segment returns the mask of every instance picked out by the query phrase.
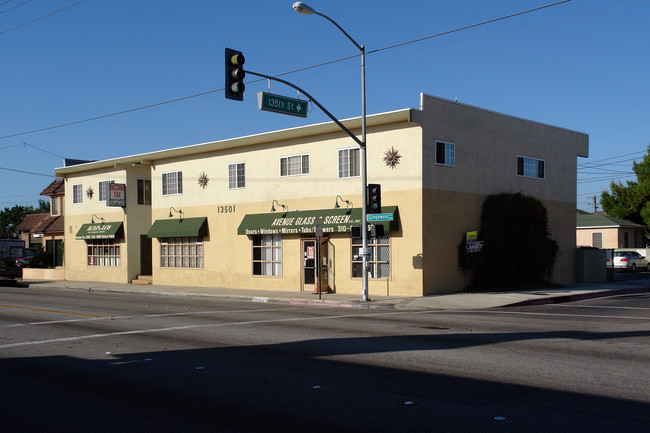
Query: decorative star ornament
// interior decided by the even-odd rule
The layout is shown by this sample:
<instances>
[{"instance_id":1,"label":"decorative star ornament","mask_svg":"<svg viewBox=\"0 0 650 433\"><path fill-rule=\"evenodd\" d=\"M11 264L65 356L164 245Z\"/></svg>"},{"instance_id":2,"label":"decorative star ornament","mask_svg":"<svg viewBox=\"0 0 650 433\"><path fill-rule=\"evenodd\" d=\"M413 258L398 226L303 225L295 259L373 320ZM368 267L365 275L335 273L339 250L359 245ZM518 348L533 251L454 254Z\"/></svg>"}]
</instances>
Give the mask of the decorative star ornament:
<instances>
[{"instance_id":1,"label":"decorative star ornament","mask_svg":"<svg viewBox=\"0 0 650 433\"><path fill-rule=\"evenodd\" d=\"M203 172L199 175L198 180L198 184L204 189L206 188L209 182L209 179L205 173L206 172Z\"/></svg>"},{"instance_id":2,"label":"decorative star ornament","mask_svg":"<svg viewBox=\"0 0 650 433\"><path fill-rule=\"evenodd\" d=\"M384 154L385 155L383 159L386 165L392 169L395 169L398 164L400 163L400 159L402 156L398 154L398 151L392 146L391 145L391 149L387 150Z\"/></svg>"}]
</instances>

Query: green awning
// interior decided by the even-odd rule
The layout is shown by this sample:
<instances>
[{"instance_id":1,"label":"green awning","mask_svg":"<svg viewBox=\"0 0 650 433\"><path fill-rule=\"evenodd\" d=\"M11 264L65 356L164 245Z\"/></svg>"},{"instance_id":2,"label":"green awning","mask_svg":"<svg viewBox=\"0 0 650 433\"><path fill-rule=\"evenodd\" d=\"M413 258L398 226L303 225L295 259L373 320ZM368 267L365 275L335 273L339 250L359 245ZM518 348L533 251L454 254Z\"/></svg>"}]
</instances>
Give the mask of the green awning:
<instances>
[{"instance_id":1,"label":"green awning","mask_svg":"<svg viewBox=\"0 0 650 433\"><path fill-rule=\"evenodd\" d=\"M123 222L101 222L103 223L89 224L83 224L77 233L74 239L81 240L108 239L123 238Z\"/></svg>"},{"instance_id":2,"label":"green awning","mask_svg":"<svg viewBox=\"0 0 650 433\"><path fill-rule=\"evenodd\" d=\"M156 220L148 232L148 237L152 238L171 237L182 237L207 236L207 217L196 217L194 218L185 218L179 219L177 218L161 220Z\"/></svg>"},{"instance_id":3,"label":"green awning","mask_svg":"<svg viewBox=\"0 0 650 433\"><path fill-rule=\"evenodd\" d=\"M361 208L351 209L333 209L302 211L274 212L270 213L245 215L236 232L240 235L281 234L313 234L315 230L315 223L317 218L322 218L324 233L349 233L351 227L361 225ZM381 209L386 216L387 220L371 223L383 225L386 231L397 229L397 206L385 206Z\"/></svg>"}]
</instances>

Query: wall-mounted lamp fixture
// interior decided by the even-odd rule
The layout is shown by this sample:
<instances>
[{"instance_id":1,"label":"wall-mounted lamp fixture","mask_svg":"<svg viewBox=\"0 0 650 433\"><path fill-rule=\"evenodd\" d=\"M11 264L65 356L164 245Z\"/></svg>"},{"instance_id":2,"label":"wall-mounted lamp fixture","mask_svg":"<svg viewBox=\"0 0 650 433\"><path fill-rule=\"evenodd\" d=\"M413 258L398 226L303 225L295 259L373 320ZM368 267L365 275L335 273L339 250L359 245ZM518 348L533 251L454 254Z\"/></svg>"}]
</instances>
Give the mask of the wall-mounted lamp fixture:
<instances>
[{"instance_id":1,"label":"wall-mounted lamp fixture","mask_svg":"<svg viewBox=\"0 0 650 433\"><path fill-rule=\"evenodd\" d=\"M336 209L340 208L339 201L339 199L346 204L346 209L352 205L352 202L348 200L344 200L340 195L337 195L335 204L334 209Z\"/></svg>"},{"instance_id":2,"label":"wall-mounted lamp fixture","mask_svg":"<svg viewBox=\"0 0 650 433\"><path fill-rule=\"evenodd\" d=\"M99 220L103 223L104 222L104 218L98 217L97 215L93 214L91 217L91 224L96 224L95 219Z\"/></svg>"},{"instance_id":3,"label":"wall-mounted lamp fixture","mask_svg":"<svg viewBox=\"0 0 650 433\"><path fill-rule=\"evenodd\" d=\"M170 209L168 217L171 218L173 217L172 211L178 213L181 218L183 213L182 209L180 209L176 210L174 207L170 207Z\"/></svg>"},{"instance_id":4,"label":"wall-mounted lamp fixture","mask_svg":"<svg viewBox=\"0 0 650 433\"><path fill-rule=\"evenodd\" d=\"M289 210L288 209L287 205L281 204L274 199L272 203L272 206L270 212L275 212L276 210L274 206L274 204L276 204L281 207L285 211Z\"/></svg>"}]
</instances>

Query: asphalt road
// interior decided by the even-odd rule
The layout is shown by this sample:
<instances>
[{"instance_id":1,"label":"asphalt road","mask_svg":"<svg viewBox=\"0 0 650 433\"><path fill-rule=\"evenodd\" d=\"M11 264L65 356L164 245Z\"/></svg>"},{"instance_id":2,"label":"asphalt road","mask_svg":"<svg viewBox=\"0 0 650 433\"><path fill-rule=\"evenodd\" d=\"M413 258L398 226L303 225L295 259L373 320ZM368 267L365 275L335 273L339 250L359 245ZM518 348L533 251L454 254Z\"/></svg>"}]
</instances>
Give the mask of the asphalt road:
<instances>
[{"instance_id":1,"label":"asphalt road","mask_svg":"<svg viewBox=\"0 0 650 433\"><path fill-rule=\"evenodd\" d=\"M543 306L466 311L358 310L158 296L0 287L0 378L1 388L0 423L2 431L21 432L294 432L525 432L649 432L650 426L650 294L638 294Z\"/></svg>"}]
</instances>

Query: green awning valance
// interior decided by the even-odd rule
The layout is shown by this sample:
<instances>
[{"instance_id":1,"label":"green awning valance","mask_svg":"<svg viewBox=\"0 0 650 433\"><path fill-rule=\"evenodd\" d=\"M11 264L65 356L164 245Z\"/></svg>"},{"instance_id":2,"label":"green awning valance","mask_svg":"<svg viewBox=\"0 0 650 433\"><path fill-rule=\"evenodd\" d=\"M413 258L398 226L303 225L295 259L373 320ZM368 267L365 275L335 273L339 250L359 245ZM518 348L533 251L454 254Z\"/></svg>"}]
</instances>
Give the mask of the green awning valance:
<instances>
[{"instance_id":1,"label":"green awning valance","mask_svg":"<svg viewBox=\"0 0 650 433\"><path fill-rule=\"evenodd\" d=\"M207 236L207 217L196 217L194 218L185 218L179 219L177 218L161 220L156 220L148 232L148 237L152 238L171 237Z\"/></svg>"},{"instance_id":2,"label":"green awning valance","mask_svg":"<svg viewBox=\"0 0 650 433\"><path fill-rule=\"evenodd\" d=\"M77 233L74 239L81 240L108 239L123 238L123 222L101 222L103 223L89 224L83 224Z\"/></svg>"},{"instance_id":3,"label":"green awning valance","mask_svg":"<svg viewBox=\"0 0 650 433\"><path fill-rule=\"evenodd\" d=\"M322 217L324 233L350 233L350 227L361 225L361 208L351 209L333 209L302 211L274 212L270 213L245 215L236 232L240 235L279 234L307 234L314 233L315 220ZM382 224L386 230L395 230L397 226L397 206L384 206L382 210L387 216L388 220L372 222L374 224Z\"/></svg>"}]
</instances>

